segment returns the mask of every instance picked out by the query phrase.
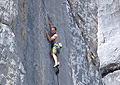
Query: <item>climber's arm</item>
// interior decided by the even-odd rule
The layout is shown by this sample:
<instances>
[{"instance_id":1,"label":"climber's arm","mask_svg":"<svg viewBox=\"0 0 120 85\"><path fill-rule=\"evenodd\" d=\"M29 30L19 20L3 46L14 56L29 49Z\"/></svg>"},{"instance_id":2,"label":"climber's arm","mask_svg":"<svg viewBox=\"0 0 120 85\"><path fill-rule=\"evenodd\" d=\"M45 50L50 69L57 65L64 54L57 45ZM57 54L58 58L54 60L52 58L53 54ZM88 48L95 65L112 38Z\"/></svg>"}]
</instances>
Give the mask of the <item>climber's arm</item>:
<instances>
[{"instance_id":1,"label":"climber's arm","mask_svg":"<svg viewBox=\"0 0 120 85\"><path fill-rule=\"evenodd\" d=\"M56 36L57 35L53 35L51 38L49 35L47 29L46 31L47 37L49 41L51 41L55 40Z\"/></svg>"},{"instance_id":2,"label":"climber's arm","mask_svg":"<svg viewBox=\"0 0 120 85\"><path fill-rule=\"evenodd\" d=\"M50 21L49 24L52 31L52 25Z\"/></svg>"}]
</instances>

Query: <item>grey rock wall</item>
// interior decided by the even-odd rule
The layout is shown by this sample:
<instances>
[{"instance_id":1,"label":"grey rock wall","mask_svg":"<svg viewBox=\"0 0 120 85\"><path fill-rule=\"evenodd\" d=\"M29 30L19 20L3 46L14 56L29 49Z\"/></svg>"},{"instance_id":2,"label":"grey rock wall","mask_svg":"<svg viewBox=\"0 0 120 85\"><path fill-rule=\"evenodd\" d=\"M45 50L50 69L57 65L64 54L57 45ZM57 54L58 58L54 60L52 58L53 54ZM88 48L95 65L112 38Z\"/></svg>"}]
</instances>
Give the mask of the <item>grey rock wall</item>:
<instances>
[{"instance_id":1,"label":"grey rock wall","mask_svg":"<svg viewBox=\"0 0 120 85\"><path fill-rule=\"evenodd\" d=\"M4 0L0 0L0 51L1 55L0 56L0 85L102 85L101 76L99 69L99 60L97 54L97 39L96 35L97 31L97 8L96 1L92 0L55 0ZM50 29L48 21L52 22L53 26L56 26L58 30L57 32L59 36L60 41L63 45L60 55L60 72L58 76L55 75L55 69L53 69L54 62L50 55L51 47L51 43L47 39L45 31L47 29L51 37Z\"/></svg>"},{"instance_id":2,"label":"grey rock wall","mask_svg":"<svg viewBox=\"0 0 120 85\"><path fill-rule=\"evenodd\" d=\"M107 85L119 85L120 83L119 77L120 71L119 73L120 69L120 17L119 19L120 13L120 0L98 0L98 55L100 59L100 65L101 71L103 78L103 82Z\"/></svg>"},{"instance_id":3,"label":"grey rock wall","mask_svg":"<svg viewBox=\"0 0 120 85\"><path fill-rule=\"evenodd\" d=\"M76 85L82 84L89 85L102 85L102 83L100 79L102 77L98 74L100 74L99 69L97 69L97 67L99 68L99 61L96 50L97 50L97 38L94 38L98 35L96 35L97 31L97 6L95 1L87 1L77 0L71 1L73 0L67 0L69 5L68 9L69 9L68 11L70 19L70 27L73 37L73 41L74 49L70 49L71 55L70 57L72 62L73 68L72 68L74 73L73 77L77 80L73 82ZM84 69L85 66L85 68L87 67L90 71L89 75L86 76L87 73L88 75L88 70ZM94 59L91 58L92 54L94 55ZM78 37L74 36L76 35L80 36ZM82 78L82 81L78 79ZM81 43L81 44L78 42L79 40ZM81 78L81 73L83 74ZM84 66L80 66L84 64ZM86 59L87 57L87 60L83 60ZM95 66L93 64L94 62ZM77 68L77 72L76 70ZM82 57L79 57L80 56Z\"/></svg>"},{"instance_id":4,"label":"grey rock wall","mask_svg":"<svg viewBox=\"0 0 120 85\"><path fill-rule=\"evenodd\" d=\"M18 2L17 1L9 0L11 1L7 0L2 0L2 1L0 0L0 85L17 85L18 83L19 82L17 81L20 77L21 83L19 84L22 84L23 79L24 81L24 77L25 71L23 65L20 60L20 56L18 55L20 55L17 50L17 47L16 40L13 28L13 23L14 25L16 24L12 22L15 20L18 13L17 11L18 6Z\"/></svg>"}]
</instances>

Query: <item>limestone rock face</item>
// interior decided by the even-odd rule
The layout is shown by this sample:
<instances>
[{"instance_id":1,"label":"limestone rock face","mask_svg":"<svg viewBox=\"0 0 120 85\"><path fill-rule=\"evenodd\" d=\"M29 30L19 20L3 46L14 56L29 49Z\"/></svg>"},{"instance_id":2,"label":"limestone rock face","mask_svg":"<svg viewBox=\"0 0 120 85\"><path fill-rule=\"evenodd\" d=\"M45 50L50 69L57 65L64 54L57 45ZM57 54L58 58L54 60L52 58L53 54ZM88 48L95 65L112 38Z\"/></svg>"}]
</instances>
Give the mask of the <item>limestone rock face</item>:
<instances>
[{"instance_id":1,"label":"limestone rock face","mask_svg":"<svg viewBox=\"0 0 120 85\"><path fill-rule=\"evenodd\" d=\"M113 71L120 70L120 17L119 19L120 13L120 0L98 0L98 55L100 60L100 64L101 70L103 74L103 76L106 75L103 79L103 81L104 81L106 85L118 85L120 84L119 79L119 75L116 74L119 74L119 71L115 72ZM112 77L115 80L111 80ZM111 73L112 72L114 73Z\"/></svg>"},{"instance_id":2,"label":"limestone rock face","mask_svg":"<svg viewBox=\"0 0 120 85\"><path fill-rule=\"evenodd\" d=\"M119 70L117 71L112 72L114 73L110 73L107 75L102 79L105 84L106 85L119 85L120 83L120 78L119 74L120 76L120 71Z\"/></svg>"},{"instance_id":3,"label":"limestone rock face","mask_svg":"<svg viewBox=\"0 0 120 85\"><path fill-rule=\"evenodd\" d=\"M92 0L0 0L0 85L102 85L101 76L99 69L99 61L97 53L97 8L96 1ZM50 21L53 25L53 26L57 27L57 33L59 36L60 41L63 45L59 58L60 58L60 70L59 75L55 76L55 70L53 67L54 63L53 59L50 55L51 49L51 44L52 43L48 42L45 30L48 30L51 37L50 27L47 21Z\"/></svg>"}]
</instances>

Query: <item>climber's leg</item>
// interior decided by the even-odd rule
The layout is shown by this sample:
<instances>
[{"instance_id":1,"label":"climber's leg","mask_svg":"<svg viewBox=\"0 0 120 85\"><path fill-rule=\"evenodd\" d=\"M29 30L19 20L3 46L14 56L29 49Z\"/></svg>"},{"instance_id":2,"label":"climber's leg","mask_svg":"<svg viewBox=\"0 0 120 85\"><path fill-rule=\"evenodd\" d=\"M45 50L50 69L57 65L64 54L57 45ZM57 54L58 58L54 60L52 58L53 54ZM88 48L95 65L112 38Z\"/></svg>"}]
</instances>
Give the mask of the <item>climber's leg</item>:
<instances>
[{"instance_id":1,"label":"climber's leg","mask_svg":"<svg viewBox=\"0 0 120 85\"><path fill-rule=\"evenodd\" d=\"M57 56L55 54L51 53L52 58L53 57L55 64L56 66L57 64Z\"/></svg>"},{"instance_id":2,"label":"climber's leg","mask_svg":"<svg viewBox=\"0 0 120 85\"><path fill-rule=\"evenodd\" d=\"M57 49L54 47L53 46L51 53L52 56L55 62L54 68L55 67L59 66L59 64L57 62L57 58L56 53L57 55Z\"/></svg>"},{"instance_id":3,"label":"climber's leg","mask_svg":"<svg viewBox=\"0 0 120 85\"><path fill-rule=\"evenodd\" d=\"M59 58L59 53L56 54L57 58L57 64L60 65Z\"/></svg>"}]
</instances>

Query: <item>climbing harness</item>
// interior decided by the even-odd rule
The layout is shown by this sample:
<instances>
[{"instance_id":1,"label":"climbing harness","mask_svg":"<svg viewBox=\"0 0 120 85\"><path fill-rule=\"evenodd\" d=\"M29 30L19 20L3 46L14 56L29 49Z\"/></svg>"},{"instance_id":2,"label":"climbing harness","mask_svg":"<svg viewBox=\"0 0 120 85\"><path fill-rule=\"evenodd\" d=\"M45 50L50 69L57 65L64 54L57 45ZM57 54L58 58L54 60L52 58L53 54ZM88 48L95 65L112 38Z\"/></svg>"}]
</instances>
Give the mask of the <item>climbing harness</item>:
<instances>
[{"instance_id":1,"label":"climbing harness","mask_svg":"<svg viewBox=\"0 0 120 85\"><path fill-rule=\"evenodd\" d=\"M60 49L62 48L62 44L60 43L53 43L55 44L59 44L57 45L61 48ZM58 47L56 46L54 46L57 50L58 55L60 52L58 51Z\"/></svg>"},{"instance_id":2,"label":"climbing harness","mask_svg":"<svg viewBox=\"0 0 120 85\"><path fill-rule=\"evenodd\" d=\"M57 49L57 53L61 53L59 52L58 51L58 47L57 46L53 46Z\"/></svg>"}]
</instances>

